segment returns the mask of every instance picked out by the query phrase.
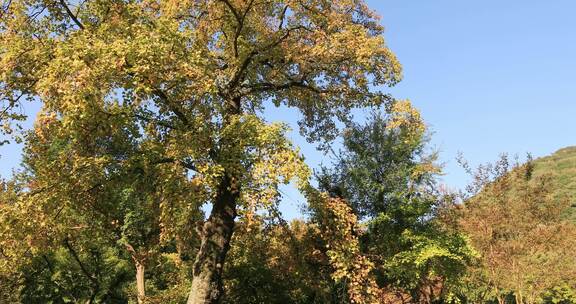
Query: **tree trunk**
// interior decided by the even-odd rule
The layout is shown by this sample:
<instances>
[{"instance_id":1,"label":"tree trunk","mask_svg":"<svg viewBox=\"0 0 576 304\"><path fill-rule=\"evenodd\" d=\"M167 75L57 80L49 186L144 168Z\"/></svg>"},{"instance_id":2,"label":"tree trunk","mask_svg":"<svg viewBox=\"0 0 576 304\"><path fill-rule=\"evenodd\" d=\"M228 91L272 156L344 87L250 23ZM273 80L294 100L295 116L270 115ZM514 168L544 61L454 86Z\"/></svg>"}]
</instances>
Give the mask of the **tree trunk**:
<instances>
[{"instance_id":1,"label":"tree trunk","mask_svg":"<svg viewBox=\"0 0 576 304\"><path fill-rule=\"evenodd\" d=\"M237 200L240 194L240 186L238 177L225 168L222 179L219 184L210 215L203 226L201 236L201 244L194 263L192 286L188 297L187 304L215 304L221 301L223 291L222 274L226 255L229 249L237 213L236 208ZM229 126L233 117L241 114L241 97L234 97L227 100L225 104L226 108L223 119L223 127ZM222 147L234 147L234 139L222 138ZM236 166L241 166L240 160L234 160L226 159L227 163L236 161Z\"/></svg>"},{"instance_id":2,"label":"tree trunk","mask_svg":"<svg viewBox=\"0 0 576 304\"><path fill-rule=\"evenodd\" d=\"M137 291L138 303L144 303L145 297L146 297L145 292L145 267L143 263L135 259L136 273Z\"/></svg>"},{"instance_id":3,"label":"tree trunk","mask_svg":"<svg viewBox=\"0 0 576 304\"><path fill-rule=\"evenodd\" d=\"M236 215L236 202L239 195L239 190L234 178L225 175L219 186L218 192L213 204L212 210L208 220L203 224L201 245L194 264L192 287L187 302L189 304L207 304L218 303L221 299L223 291L222 280L222 271L226 255L230 247L230 242L233 232L234 222Z\"/></svg>"}]
</instances>

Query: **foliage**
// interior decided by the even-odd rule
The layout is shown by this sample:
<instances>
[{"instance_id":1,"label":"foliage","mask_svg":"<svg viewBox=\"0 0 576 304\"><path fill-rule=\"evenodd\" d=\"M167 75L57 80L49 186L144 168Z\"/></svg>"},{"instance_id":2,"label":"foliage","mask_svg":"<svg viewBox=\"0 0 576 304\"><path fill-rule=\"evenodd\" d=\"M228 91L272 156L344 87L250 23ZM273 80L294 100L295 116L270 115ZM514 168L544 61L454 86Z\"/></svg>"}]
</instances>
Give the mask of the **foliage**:
<instances>
[{"instance_id":1,"label":"foliage","mask_svg":"<svg viewBox=\"0 0 576 304\"><path fill-rule=\"evenodd\" d=\"M359 226L356 217L349 206L342 200L338 198L331 198L324 194L320 194L312 198L312 208L314 208L320 229L327 248L326 254L329 262L333 270L331 278L337 282L345 283L347 295L342 300L353 304L362 303L378 303L378 299L380 291L372 274L374 265L360 250L360 245L358 237L359 233Z\"/></svg>"},{"instance_id":2,"label":"foliage","mask_svg":"<svg viewBox=\"0 0 576 304\"><path fill-rule=\"evenodd\" d=\"M281 125L267 125L261 111L265 102L297 108L302 113L301 130L309 139L326 143L335 137L337 120L348 121L352 108L378 105L391 101L388 96L373 89L381 85L393 85L400 80L401 68L395 57L385 44L377 17L361 0L324 1L260 0L154 1L122 1L100 0L77 2L33 0L14 0L3 4L0 21L0 102L4 132L9 133L18 126L17 106L25 100L39 100L44 108L40 123L56 124L48 144L42 144L42 134L28 138L33 178L40 179L31 191L42 192L33 205L42 206L51 219L59 211L58 220L70 222L51 225L50 237L64 235L70 226L88 225L90 233L102 233L96 237L111 238L110 231L120 231L116 241L127 247L138 265L158 254L163 241L174 238L188 243L193 238L187 212L195 213L204 203L213 205L212 214L202 226L194 276L201 286L219 286L214 290L196 288L199 297L218 301L222 284L218 280L231 238L235 216L252 214L254 209L269 205L279 184L306 175L299 154L284 137ZM58 173L48 179L48 170ZM63 209L53 206L63 201ZM204 278L215 278L216 282L207 282ZM279 166L280 171L266 172Z\"/></svg>"},{"instance_id":3,"label":"foliage","mask_svg":"<svg viewBox=\"0 0 576 304\"><path fill-rule=\"evenodd\" d=\"M316 227L300 220L296 220L288 224L282 220L271 218L259 217L248 223L243 223L236 232L230 254L230 261L225 269L226 295L224 303L330 303L332 282L330 275L330 270L324 257L317 249L320 236Z\"/></svg>"},{"instance_id":4,"label":"foliage","mask_svg":"<svg viewBox=\"0 0 576 304\"><path fill-rule=\"evenodd\" d=\"M431 301L442 293L448 293L448 286L457 282L474 253L462 235L444 228L435 218L435 214L440 206L441 196L437 191L435 177L441 170L434 164L435 154L429 154L426 148L427 138L426 129L418 111L414 109L408 101L398 101L392 105L388 114L375 113L365 125L351 125L344 135L344 150L340 152L332 169L324 169L319 176L321 188L326 190L334 196L343 198L360 217L366 219L366 231L360 235L361 249L371 259L378 284L382 287L402 290L418 301Z\"/></svg>"},{"instance_id":5,"label":"foliage","mask_svg":"<svg viewBox=\"0 0 576 304\"><path fill-rule=\"evenodd\" d=\"M407 101L397 101L377 88L395 85L401 78L401 66L386 44L378 18L362 0L274 0L130 1L102 0L78 1L10 0L0 5L0 134L25 143L23 169L12 180L1 182L0 194L0 302L172 303L185 301L189 289L188 303L346 303L491 301L512 298L518 303L573 301L575 266L572 262L576 229L568 217L566 197L572 195L572 149L564 150L532 167L532 163L510 167L507 159L479 171L462 204L438 188L436 154L428 151L428 132L418 111ZM301 115L300 132L327 152L344 122L343 147L330 167L318 173L319 190L313 187L304 157L288 138L285 124L267 122L266 104L296 108ZM281 185L294 181L307 198L310 218L285 224L278 211ZM24 102L40 102L42 107L32 131L21 130ZM354 108L381 108L363 125L352 121ZM554 180L545 172L556 171Z\"/></svg>"},{"instance_id":6,"label":"foliage","mask_svg":"<svg viewBox=\"0 0 576 304\"><path fill-rule=\"evenodd\" d=\"M503 156L495 165L481 167L476 174L476 185L483 185L478 192L466 200L460 211L460 226L470 237L474 246L481 254L481 269L469 272L473 277L471 283L489 286L486 297L491 298L498 298L500 302L509 292L514 295L516 303L534 303L541 300L544 295L555 288L572 284L576 268L570 257L576 249L574 239L576 228L574 224L563 219L562 215L569 202L554 195L555 191L553 180L547 175L533 177L533 166L531 160L524 164L511 164L507 157Z\"/></svg>"},{"instance_id":7,"label":"foliage","mask_svg":"<svg viewBox=\"0 0 576 304\"><path fill-rule=\"evenodd\" d=\"M535 159L533 163L534 167L533 175L536 177L545 175L549 175L553 179L553 183L556 184L555 190L558 199L567 198L572 205L576 200L576 147L567 147L557 151L551 155L541 158ZM574 206L572 206L566 210L566 216L576 222L576 214L574 214Z\"/></svg>"},{"instance_id":8,"label":"foliage","mask_svg":"<svg viewBox=\"0 0 576 304\"><path fill-rule=\"evenodd\" d=\"M20 301L27 303L76 303L88 299L92 301L111 303L127 303L126 292L132 276L132 269L129 262L118 258L118 253L111 249L101 253L102 249L92 248L83 252L77 252L77 248L73 248L70 243L67 246L63 246L52 253L45 253L34 258L29 266L24 266L21 270L23 275L20 293Z\"/></svg>"}]
</instances>

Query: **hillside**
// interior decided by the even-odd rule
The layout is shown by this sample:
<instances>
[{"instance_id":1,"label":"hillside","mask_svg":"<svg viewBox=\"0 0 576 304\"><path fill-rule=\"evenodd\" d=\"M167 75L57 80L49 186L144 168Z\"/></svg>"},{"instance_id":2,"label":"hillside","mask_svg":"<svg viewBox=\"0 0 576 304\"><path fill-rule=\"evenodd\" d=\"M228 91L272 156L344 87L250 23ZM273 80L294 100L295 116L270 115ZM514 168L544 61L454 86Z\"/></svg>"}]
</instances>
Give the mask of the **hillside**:
<instances>
[{"instance_id":1,"label":"hillside","mask_svg":"<svg viewBox=\"0 0 576 304\"><path fill-rule=\"evenodd\" d=\"M539 158L534 161L535 167L534 176L537 176L545 174L551 174L557 182L559 195L564 194L570 198L572 205L570 212L572 218L576 219L576 213L574 211L576 204L576 146L561 148L550 156Z\"/></svg>"}]
</instances>

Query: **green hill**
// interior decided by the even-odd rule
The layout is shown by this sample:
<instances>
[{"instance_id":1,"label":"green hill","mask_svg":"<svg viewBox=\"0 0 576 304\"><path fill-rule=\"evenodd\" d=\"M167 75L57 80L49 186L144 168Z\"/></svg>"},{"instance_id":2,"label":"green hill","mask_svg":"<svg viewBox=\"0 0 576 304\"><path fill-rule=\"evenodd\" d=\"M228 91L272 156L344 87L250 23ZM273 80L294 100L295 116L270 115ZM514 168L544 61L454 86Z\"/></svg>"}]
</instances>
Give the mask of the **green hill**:
<instances>
[{"instance_id":1,"label":"green hill","mask_svg":"<svg viewBox=\"0 0 576 304\"><path fill-rule=\"evenodd\" d=\"M558 195L567 195L569 198L573 208L569 212L572 218L576 220L576 214L575 210L576 202L576 146L562 148L551 155L534 160L535 167L534 170L534 176L537 176L547 174L551 174L554 178L558 186Z\"/></svg>"}]
</instances>

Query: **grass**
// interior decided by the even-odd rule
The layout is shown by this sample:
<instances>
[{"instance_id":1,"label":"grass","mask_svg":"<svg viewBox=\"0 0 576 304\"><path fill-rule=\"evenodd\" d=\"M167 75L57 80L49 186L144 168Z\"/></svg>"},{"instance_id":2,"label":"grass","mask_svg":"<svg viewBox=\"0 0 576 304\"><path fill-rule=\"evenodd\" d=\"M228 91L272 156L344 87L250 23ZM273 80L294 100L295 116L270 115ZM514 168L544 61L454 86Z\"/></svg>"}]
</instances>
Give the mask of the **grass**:
<instances>
[{"instance_id":1,"label":"grass","mask_svg":"<svg viewBox=\"0 0 576 304\"><path fill-rule=\"evenodd\" d=\"M569 199L572 206L567 212L567 215L571 218L576 221L576 146L562 148L549 156L539 158L534 161L535 166L534 171L534 176L539 176L549 174L553 177L555 183L558 188L556 195L559 197L565 196Z\"/></svg>"}]
</instances>

